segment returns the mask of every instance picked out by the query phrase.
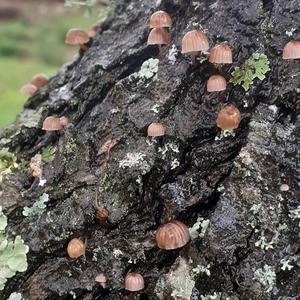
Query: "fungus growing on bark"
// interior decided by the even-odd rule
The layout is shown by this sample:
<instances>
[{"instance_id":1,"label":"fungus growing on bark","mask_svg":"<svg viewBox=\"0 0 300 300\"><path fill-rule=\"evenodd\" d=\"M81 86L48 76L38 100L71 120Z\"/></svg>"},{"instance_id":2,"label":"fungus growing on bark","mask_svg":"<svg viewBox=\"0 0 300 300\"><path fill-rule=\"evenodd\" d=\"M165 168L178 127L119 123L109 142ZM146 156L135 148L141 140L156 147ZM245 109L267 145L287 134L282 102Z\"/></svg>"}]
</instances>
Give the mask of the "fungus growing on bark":
<instances>
[{"instance_id":1,"label":"fungus growing on bark","mask_svg":"<svg viewBox=\"0 0 300 300\"><path fill-rule=\"evenodd\" d=\"M20 89L20 93L24 95L30 95L34 94L37 90L38 89L35 85L31 84L27 84L25 85Z\"/></svg>"},{"instance_id":2,"label":"fungus growing on bark","mask_svg":"<svg viewBox=\"0 0 300 300\"><path fill-rule=\"evenodd\" d=\"M61 119L56 117L50 116L46 118L43 123L42 129L46 131L57 131L61 130L63 126L62 125L60 120Z\"/></svg>"},{"instance_id":3,"label":"fungus growing on bark","mask_svg":"<svg viewBox=\"0 0 300 300\"><path fill-rule=\"evenodd\" d=\"M221 109L221 110L218 114L216 122L218 127L225 131L225 130L230 131L234 130L234 129L238 128L241 118L240 112L239 109L232 105L228 105Z\"/></svg>"},{"instance_id":4,"label":"fungus growing on bark","mask_svg":"<svg viewBox=\"0 0 300 300\"><path fill-rule=\"evenodd\" d=\"M171 41L171 37L170 33L163 28L155 28L150 31L147 42L148 45L158 45L159 49L159 53L161 57L162 54L162 45L166 45L170 43Z\"/></svg>"},{"instance_id":5,"label":"fungus growing on bark","mask_svg":"<svg viewBox=\"0 0 300 300\"><path fill-rule=\"evenodd\" d=\"M95 281L99 283L103 288L106 288L107 284L105 283L107 283L107 279L105 275L102 273L101 273L97 275L95 279Z\"/></svg>"},{"instance_id":6,"label":"fungus growing on bark","mask_svg":"<svg viewBox=\"0 0 300 300\"><path fill-rule=\"evenodd\" d=\"M85 256L85 254L87 243L86 241L84 242L77 238L73 238L69 243L67 247L67 252L70 258L77 258L81 256Z\"/></svg>"},{"instance_id":7,"label":"fungus growing on bark","mask_svg":"<svg viewBox=\"0 0 300 300\"><path fill-rule=\"evenodd\" d=\"M156 240L158 247L162 249L169 250L180 248L187 244L189 242L190 238L189 230L187 226L181 222L177 220L174 220L170 222L162 225L158 228L158 229L156 233Z\"/></svg>"},{"instance_id":8,"label":"fungus growing on bark","mask_svg":"<svg viewBox=\"0 0 300 300\"><path fill-rule=\"evenodd\" d=\"M133 273L128 273L125 278L125 289L132 292L140 291L140 290L144 289L144 280L142 275L141 274L132 272Z\"/></svg>"},{"instance_id":9,"label":"fungus growing on bark","mask_svg":"<svg viewBox=\"0 0 300 300\"><path fill-rule=\"evenodd\" d=\"M232 52L231 48L226 44L228 43L224 43L217 45L211 49L209 60L211 63L222 64L231 64L232 62Z\"/></svg>"},{"instance_id":10,"label":"fungus growing on bark","mask_svg":"<svg viewBox=\"0 0 300 300\"><path fill-rule=\"evenodd\" d=\"M87 47L84 45L89 41L89 37L88 34L84 31L80 29L74 28L72 28L67 32L65 40L65 43L71 45L77 45L83 50L87 50Z\"/></svg>"},{"instance_id":11,"label":"fungus growing on bark","mask_svg":"<svg viewBox=\"0 0 300 300\"><path fill-rule=\"evenodd\" d=\"M300 59L300 41L292 40L285 45L283 49L283 53L282 58L286 60L289 59L293 60L296 59Z\"/></svg>"},{"instance_id":12,"label":"fungus growing on bark","mask_svg":"<svg viewBox=\"0 0 300 300\"><path fill-rule=\"evenodd\" d=\"M219 75L213 75L208 79L207 86L207 91L210 92L216 92L226 90L226 80L223 76Z\"/></svg>"},{"instance_id":13,"label":"fungus growing on bark","mask_svg":"<svg viewBox=\"0 0 300 300\"><path fill-rule=\"evenodd\" d=\"M149 126L147 131L148 135L148 136L155 137L164 136L165 134L165 128L163 124L159 123L151 123Z\"/></svg>"},{"instance_id":14,"label":"fungus growing on bark","mask_svg":"<svg viewBox=\"0 0 300 300\"><path fill-rule=\"evenodd\" d=\"M67 117L63 116L59 118L59 120L60 124L64 127L68 125L69 123L69 119Z\"/></svg>"},{"instance_id":15,"label":"fungus growing on bark","mask_svg":"<svg viewBox=\"0 0 300 300\"><path fill-rule=\"evenodd\" d=\"M153 13L150 18L150 28L156 28L171 27L172 23L172 21L170 16L167 12L163 11L158 11L154 13Z\"/></svg>"},{"instance_id":16,"label":"fungus growing on bark","mask_svg":"<svg viewBox=\"0 0 300 300\"><path fill-rule=\"evenodd\" d=\"M180 51L184 54L187 53L192 55L192 64L195 64L196 60L196 57L200 51L205 52L209 49L209 45L208 40L205 34L201 31L197 30L192 30L194 31L187 32L184 36L182 40L182 51Z\"/></svg>"},{"instance_id":17,"label":"fungus growing on bark","mask_svg":"<svg viewBox=\"0 0 300 300\"><path fill-rule=\"evenodd\" d=\"M48 76L46 74L40 73L41 74L37 74L33 76L30 82L32 84L38 88L38 89L46 85L47 85L48 81Z\"/></svg>"},{"instance_id":18,"label":"fungus growing on bark","mask_svg":"<svg viewBox=\"0 0 300 300\"><path fill-rule=\"evenodd\" d=\"M90 29L88 33L88 35L90 38L94 38L96 36L97 32L101 31L100 30L100 25L98 24L93 24Z\"/></svg>"},{"instance_id":19,"label":"fungus growing on bark","mask_svg":"<svg viewBox=\"0 0 300 300\"><path fill-rule=\"evenodd\" d=\"M289 185L287 184L282 184L280 187L280 191L285 192L289 191Z\"/></svg>"}]
</instances>

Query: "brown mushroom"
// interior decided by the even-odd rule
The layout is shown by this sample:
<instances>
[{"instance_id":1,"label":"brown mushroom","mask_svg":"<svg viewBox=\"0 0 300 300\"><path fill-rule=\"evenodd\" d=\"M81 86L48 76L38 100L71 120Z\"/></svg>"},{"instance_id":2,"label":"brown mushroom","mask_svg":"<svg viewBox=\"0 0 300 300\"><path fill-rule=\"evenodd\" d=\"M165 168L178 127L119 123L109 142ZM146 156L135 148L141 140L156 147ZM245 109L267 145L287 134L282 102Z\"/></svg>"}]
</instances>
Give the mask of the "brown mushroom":
<instances>
[{"instance_id":1,"label":"brown mushroom","mask_svg":"<svg viewBox=\"0 0 300 300\"><path fill-rule=\"evenodd\" d=\"M128 273L125 278L125 289L132 292L140 291L140 290L144 289L144 280L142 275L137 273L131 272L133 273Z\"/></svg>"},{"instance_id":2,"label":"brown mushroom","mask_svg":"<svg viewBox=\"0 0 300 300\"><path fill-rule=\"evenodd\" d=\"M35 85L31 84L27 84L25 85L20 89L20 93L24 95L30 95L34 94L37 90L38 89Z\"/></svg>"},{"instance_id":3,"label":"brown mushroom","mask_svg":"<svg viewBox=\"0 0 300 300\"><path fill-rule=\"evenodd\" d=\"M229 47L227 43L224 43L217 45L211 49L209 60L211 63L222 64L231 64L232 62L232 51L230 47Z\"/></svg>"},{"instance_id":4,"label":"brown mushroom","mask_svg":"<svg viewBox=\"0 0 300 300\"><path fill-rule=\"evenodd\" d=\"M71 45L77 45L83 50L87 50L87 47L84 45L89 41L89 37L88 34L84 31L80 29L76 28L72 28L67 32L65 40L65 43Z\"/></svg>"},{"instance_id":5,"label":"brown mushroom","mask_svg":"<svg viewBox=\"0 0 300 300\"><path fill-rule=\"evenodd\" d=\"M69 123L69 119L67 117L63 116L59 118L59 120L60 124L64 127L68 125Z\"/></svg>"},{"instance_id":6,"label":"brown mushroom","mask_svg":"<svg viewBox=\"0 0 300 300\"><path fill-rule=\"evenodd\" d=\"M187 226L181 222L177 220L174 220L170 222L162 225L158 228L158 229L156 233L156 240L158 247L162 249L169 250L180 248L187 244L189 242L190 238L189 230Z\"/></svg>"},{"instance_id":7,"label":"brown mushroom","mask_svg":"<svg viewBox=\"0 0 300 300\"><path fill-rule=\"evenodd\" d=\"M62 127L63 127L59 118L51 116L50 116L46 118L43 123L42 129L46 131L58 131L62 129Z\"/></svg>"},{"instance_id":8,"label":"brown mushroom","mask_svg":"<svg viewBox=\"0 0 300 300\"><path fill-rule=\"evenodd\" d=\"M95 281L99 283L103 288L106 288L107 279L105 275L102 273L101 273L97 275L95 279Z\"/></svg>"},{"instance_id":9,"label":"brown mushroom","mask_svg":"<svg viewBox=\"0 0 300 300\"><path fill-rule=\"evenodd\" d=\"M164 136L165 134L165 128L163 124L159 123L151 123L148 127L147 134L148 132L148 136L155 137Z\"/></svg>"},{"instance_id":10,"label":"brown mushroom","mask_svg":"<svg viewBox=\"0 0 300 300\"><path fill-rule=\"evenodd\" d=\"M230 131L235 129L238 128L241 118L240 112L238 108L232 105L228 105L221 109L221 110L218 114L216 122L218 127L222 129L222 130L226 130Z\"/></svg>"},{"instance_id":11,"label":"brown mushroom","mask_svg":"<svg viewBox=\"0 0 300 300\"><path fill-rule=\"evenodd\" d=\"M35 75L34 75L31 80L30 83L37 87L38 89L46 85L47 85L48 81L48 76L46 74L40 73Z\"/></svg>"},{"instance_id":12,"label":"brown mushroom","mask_svg":"<svg viewBox=\"0 0 300 300\"><path fill-rule=\"evenodd\" d=\"M289 59L293 60L296 59L300 59L300 41L292 40L285 45L283 49L283 53L282 58L286 60Z\"/></svg>"},{"instance_id":13,"label":"brown mushroom","mask_svg":"<svg viewBox=\"0 0 300 300\"><path fill-rule=\"evenodd\" d=\"M85 243L79 239L77 238L73 238L69 243L67 247L67 252L70 258L77 258L81 256L85 256L86 246L86 240Z\"/></svg>"},{"instance_id":14,"label":"brown mushroom","mask_svg":"<svg viewBox=\"0 0 300 300\"><path fill-rule=\"evenodd\" d=\"M223 76L219 75L213 75L208 79L207 86L207 91L210 92L216 92L226 90L226 80Z\"/></svg>"},{"instance_id":15,"label":"brown mushroom","mask_svg":"<svg viewBox=\"0 0 300 300\"><path fill-rule=\"evenodd\" d=\"M100 26L99 24L93 24L90 29L88 33L88 35L90 38L94 38L96 36L97 32L99 32L101 27Z\"/></svg>"},{"instance_id":16,"label":"brown mushroom","mask_svg":"<svg viewBox=\"0 0 300 300\"><path fill-rule=\"evenodd\" d=\"M163 28L155 28L150 31L147 42L148 45L158 45L159 49L159 53L161 57L162 54L162 45L165 45L170 43L171 41L171 37L170 33Z\"/></svg>"},{"instance_id":17,"label":"brown mushroom","mask_svg":"<svg viewBox=\"0 0 300 300\"><path fill-rule=\"evenodd\" d=\"M170 16L167 12L163 11L158 11L154 13L153 13L150 18L150 28L156 28L171 27L172 23L171 17Z\"/></svg>"},{"instance_id":18,"label":"brown mushroom","mask_svg":"<svg viewBox=\"0 0 300 300\"><path fill-rule=\"evenodd\" d=\"M208 40L205 34L201 31L197 30L192 30L194 31L187 32L184 36L182 40L182 51L181 51L183 54L188 53L192 55L192 64L195 64L196 60L196 57L200 51L205 52L209 49L209 45Z\"/></svg>"}]
</instances>

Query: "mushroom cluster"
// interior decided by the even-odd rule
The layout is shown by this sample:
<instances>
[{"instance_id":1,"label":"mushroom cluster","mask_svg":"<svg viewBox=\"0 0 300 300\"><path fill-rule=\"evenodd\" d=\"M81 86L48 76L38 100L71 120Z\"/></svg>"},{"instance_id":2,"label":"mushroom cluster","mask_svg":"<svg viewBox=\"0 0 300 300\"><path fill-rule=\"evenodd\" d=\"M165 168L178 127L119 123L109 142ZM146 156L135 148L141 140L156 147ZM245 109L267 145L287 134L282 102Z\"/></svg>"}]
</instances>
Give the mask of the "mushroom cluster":
<instances>
[{"instance_id":1,"label":"mushroom cluster","mask_svg":"<svg viewBox=\"0 0 300 300\"><path fill-rule=\"evenodd\" d=\"M21 94L26 95L30 95L34 94L37 90L43 87L48 84L48 80L49 80L47 75L42 73L41 73L34 75L31 80L30 83L28 83L21 87L20 92Z\"/></svg>"}]
</instances>

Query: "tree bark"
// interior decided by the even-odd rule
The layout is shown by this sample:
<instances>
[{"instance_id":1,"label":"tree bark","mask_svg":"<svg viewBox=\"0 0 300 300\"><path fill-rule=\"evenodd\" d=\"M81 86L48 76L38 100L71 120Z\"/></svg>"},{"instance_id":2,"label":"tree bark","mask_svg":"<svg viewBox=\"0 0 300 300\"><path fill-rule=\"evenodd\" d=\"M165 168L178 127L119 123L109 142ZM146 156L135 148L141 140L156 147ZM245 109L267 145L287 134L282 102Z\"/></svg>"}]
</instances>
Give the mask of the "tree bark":
<instances>
[{"instance_id":1,"label":"tree bark","mask_svg":"<svg viewBox=\"0 0 300 300\"><path fill-rule=\"evenodd\" d=\"M25 299L156 299L267 299L300 299L299 219L290 213L299 207L300 166L299 143L300 102L299 85L300 72L299 61L287 62L281 59L283 45L293 38L299 38L300 13L298 0L189 1L118 0L112 17L101 24L101 30L89 44L87 51L81 52L27 102L24 111L13 124L1 133L0 147L7 147L21 159L28 161L50 144L56 148L54 160L43 164L43 176L47 181L43 187L25 171L5 176L1 185L1 204L9 219L9 234L20 234L30 249L28 256L28 269L9 280L0 295L0 299L7 299L12 292L20 292ZM209 38L210 46L227 41L233 50L234 63L222 69L228 78L234 66L240 66L255 51L267 54L271 68L264 81L256 80L247 93L240 87L229 84L225 93L206 93L206 82L210 75L218 73L216 67L207 61L191 66L189 56L180 54L182 36L189 30L202 28ZM150 69L146 75L140 71L143 63L158 56L158 47L146 45L149 30L148 21L150 14L159 9L169 12L174 23L170 30L173 40L159 60L157 73ZM191 228L196 222L201 223L197 236L185 247L175 250L161 250L156 246L154 236L159 225L176 218ZM215 139L219 131L216 125L216 117L219 110L227 104L234 104L241 110L242 121L234 137ZM67 116L72 123L57 136L41 130L43 120L50 115ZM124 277L129 271L141 273L145 280L145 289L137 294L124 290ZM88 240L86 255L75 260L69 259L66 250L67 244L74 237ZM45 192L50 199L43 214L38 217L23 217L22 212L24 206L30 206ZM166 136L155 140L146 137L148 124L157 121L166 125ZM109 211L108 225L101 223L96 217L95 197L97 189L99 194L98 204ZM102 272L108 277L107 290L96 284L94 277ZM281 184L289 184L289 192L280 191ZM290 270L282 267L283 262L287 262L294 267ZM268 274L266 266L270 268L272 275ZM204 221L209 222L206 232Z\"/></svg>"}]
</instances>

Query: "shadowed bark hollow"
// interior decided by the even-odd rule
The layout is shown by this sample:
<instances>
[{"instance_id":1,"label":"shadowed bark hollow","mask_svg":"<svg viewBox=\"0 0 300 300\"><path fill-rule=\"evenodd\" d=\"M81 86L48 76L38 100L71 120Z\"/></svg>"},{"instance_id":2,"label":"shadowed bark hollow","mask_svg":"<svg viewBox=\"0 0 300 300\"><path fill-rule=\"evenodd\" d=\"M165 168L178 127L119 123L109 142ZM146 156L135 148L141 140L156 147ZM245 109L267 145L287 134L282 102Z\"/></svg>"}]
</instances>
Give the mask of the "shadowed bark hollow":
<instances>
[{"instance_id":1,"label":"shadowed bark hollow","mask_svg":"<svg viewBox=\"0 0 300 300\"><path fill-rule=\"evenodd\" d=\"M188 1L118 0L113 16L101 24L101 30L89 44L89 49L64 66L50 82L27 101L24 111L12 125L2 131L0 145L26 161L50 145L56 148L54 160L42 165L43 177L47 182L43 186L26 171L4 176L1 185L1 204L9 220L8 233L20 234L30 249L28 256L28 269L9 280L0 295L0 299L7 299L12 292L20 292L25 299L294 299L300 299L299 218L290 212L299 208L300 163L299 149L300 61L285 61L281 59L283 45L292 38L297 39L300 35L300 19L299 0L286 1L240 0L224 1L220 0ZM233 50L234 64L223 66L222 71L228 79L234 66L240 66L255 51L266 54L270 62L270 70L263 81L256 80L247 93L239 86L228 85L227 91L215 94L206 92L206 80L218 70L206 60L192 66L188 55L180 55L181 40L186 31L201 27L208 35L210 46L227 41ZM159 225L175 218L199 231L189 244L180 249L168 251L159 249L153 241L155 232ZM146 45L149 28L148 20L151 13L160 9L167 11L174 21L170 30L173 42L166 47L157 67L154 59L158 58L158 47ZM234 104L241 110L242 121L234 137L215 139L219 131L215 122L218 111L227 104ZM48 134L41 130L43 120L50 115L67 116L72 123L59 134ZM73 237L87 239L87 256L72 260L67 257L66 246ZM145 289L139 293L131 293L124 290L124 277L129 271L141 273L145 280ZM50 196L42 216L26 217L22 215L23 207L32 205L44 192ZM146 138L147 126L156 120L166 125L166 135L156 140ZM98 189L98 204L109 211L108 225L101 223L96 217L95 197ZM95 276L103 272L108 278L106 290L95 283ZM289 184L289 192L280 191L281 184ZM284 262L291 264L291 270L283 267ZM141 68L147 60L149 69Z\"/></svg>"}]
</instances>

